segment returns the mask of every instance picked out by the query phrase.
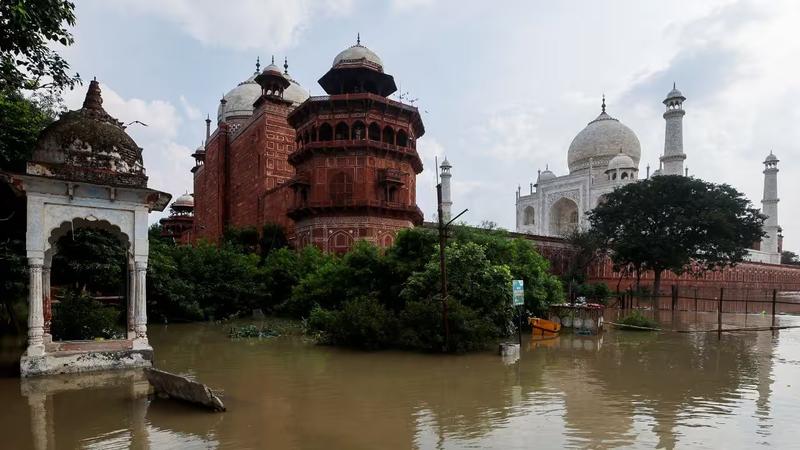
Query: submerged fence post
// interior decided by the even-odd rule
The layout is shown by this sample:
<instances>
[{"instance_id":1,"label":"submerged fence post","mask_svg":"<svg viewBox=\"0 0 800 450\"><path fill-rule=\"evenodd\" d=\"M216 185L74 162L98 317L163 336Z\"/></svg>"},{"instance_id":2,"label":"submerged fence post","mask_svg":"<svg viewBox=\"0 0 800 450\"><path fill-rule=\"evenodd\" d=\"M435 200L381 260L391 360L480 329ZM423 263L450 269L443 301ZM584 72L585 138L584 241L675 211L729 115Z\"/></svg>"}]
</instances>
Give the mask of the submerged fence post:
<instances>
[{"instance_id":1,"label":"submerged fence post","mask_svg":"<svg viewBox=\"0 0 800 450\"><path fill-rule=\"evenodd\" d=\"M776 304L777 290L773 288L772 299L772 316L771 327L775 327L776 308Z\"/></svg>"},{"instance_id":2,"label":"submerged fence post","mask_svg":"<svg viewBox=\"0 0 800 450\"><path fill-rule=\"evenodd\" d=\"M698 289L699 288L695 287L694 292L694 311L697 312L698 310Z\"/></svg>"},{"instance_id":3,"label":"submerged fence post","mask_svg":"<svg viewBox=\"0 0 800 450\"><path fill-rule=\"evenodd\" d=\"M724 288L722 287L721 286L720 290L718 306L718 339L721 338L722 324L722 310L723 304Z\"/></svg>"}]
</instances>

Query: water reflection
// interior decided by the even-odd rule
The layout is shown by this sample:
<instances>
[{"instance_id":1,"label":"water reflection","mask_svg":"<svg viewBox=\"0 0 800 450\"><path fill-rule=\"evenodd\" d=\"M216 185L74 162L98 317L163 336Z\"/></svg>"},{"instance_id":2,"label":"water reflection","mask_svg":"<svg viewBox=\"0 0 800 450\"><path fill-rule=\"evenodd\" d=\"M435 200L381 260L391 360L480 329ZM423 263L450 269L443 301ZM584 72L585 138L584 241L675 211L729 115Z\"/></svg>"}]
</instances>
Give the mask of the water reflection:
<instances>
[{"instance_id":1,"label":"water reflection","mask_svg":"<svg viewBox=\"0 0 800 450\"><path fill-rule=\"evenodd\" d=\"M493 352L460 356L424 355L394 352L365 353L312 345L301 338L290 337L261 341L229 341L222 328L211 325L180 325L152 329L158 367L192 375L223 391L228 413L216 414L147 396L147 385L140 373L79 375L33 380L0 379L0 391L11 413L23 412L0 424L7 448L312 448L446 448L609 447L712 448L751 447L762 442L779 447L792 445L791 424L800 419L799 394L792 381L800 375L800 334L730 333L718 340L716 334L643 333L612 331L596 337L566 335L543 341L526 341L520 359L509 365Z\"/></svg>"}]
</instances>

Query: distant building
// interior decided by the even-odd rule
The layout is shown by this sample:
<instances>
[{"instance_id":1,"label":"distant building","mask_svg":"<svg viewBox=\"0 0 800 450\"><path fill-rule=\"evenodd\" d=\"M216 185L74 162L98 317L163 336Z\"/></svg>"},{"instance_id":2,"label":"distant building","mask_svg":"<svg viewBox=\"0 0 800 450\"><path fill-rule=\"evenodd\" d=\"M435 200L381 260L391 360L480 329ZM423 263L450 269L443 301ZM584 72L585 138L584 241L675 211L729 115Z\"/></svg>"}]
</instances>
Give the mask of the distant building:
<instances>
[{"instance_id":1,"label":"distant building","mask_svg":"<svg viewBox=\"0 0 800 450\"><path fill-rule=\"evenodd\" d=\"M530 193L523 194L520 186L516 190L516 228L517 232L546 236L565 236L575 229L588 227L587 213L603 201L605 195L625 184L635 182L640 178L638 168L641 156L641 146L638 138L632 130L606 112L606 103L603 97L600 115L589 123L573 140L567 152L569 174L558 176L548 168L538 173L536 183L530 183ZM762 211L767 217L764 228L768 235L751 249L748 259L752 261L776 264L780 262L781 242L781 229L778 224L777 167L778 159L771 153L764 162L764 196L762 202ZM683 103L687 98L674 86L663 101L666 108L663 117L665 121L665 142L659 168L651 175L688 175L688 169L684 168L685 155L683 147ZM648 166L646 176L650 176Z\"/></svg>"},{"instance_id":2,"label":"distant building","mask_svg":"<svg viewBox=\"0 0 800 450\"><path fill-rule=\"evenodd\" d=\"M416 204L416 175L422 171L422 163L416 151L416 141L425 131L417 108L386 98L397 90L393 77L384 73L382 59L358 42L337 55L330 70L318 81L328 95L313 97L289 76L287 61L282 71L273 62L261 71L257 63L256 72L224 96L219 104L217 129L212 133L207 119L207 143L194 152L194 208L192 238L218 241L227 227L260 227L268 223L276 223L284 227L290 240L298 247L314 245L326 251L345 252L358 238L383 246L391 245L398 230L421 224L424 217Z\"/></svg>"}]
</instances>

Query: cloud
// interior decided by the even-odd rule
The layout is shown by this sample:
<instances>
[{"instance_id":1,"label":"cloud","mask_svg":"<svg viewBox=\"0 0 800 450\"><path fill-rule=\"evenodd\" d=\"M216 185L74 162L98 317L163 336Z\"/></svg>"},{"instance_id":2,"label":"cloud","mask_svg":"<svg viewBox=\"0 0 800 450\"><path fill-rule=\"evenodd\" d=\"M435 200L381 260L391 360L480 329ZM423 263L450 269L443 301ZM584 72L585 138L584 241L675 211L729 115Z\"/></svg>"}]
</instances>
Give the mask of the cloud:
<instances>
[{"instance_id":1,"label":"cloud","mask_svg":"<svg viewBox=\"0 0 800 450\"><path fill-rule=\"evenodd\" d=\"M198 120L202 118L202 113L188 101L184 95L181 95L179 98L185 114L188 119L193 121Z\"/></svg>"},{"instance_id":2,"label":"cloud","mask_svg":"<svg viewBox=\"0 0 800 450\"><path fill-rule=\"evenodd\" d=\"M207 46L220 47L242 50L265 48L276 50L284 49L292 45L300 34L312 21L334 16L346 15L351 11L353 0L240 0L223 5L214 0L127 0L118 2L117 6L127 11L159 17L176 25L185 33Z\"/></svg>"},{"instance_id":3,"label":"cloud","mask_svg":"<svg viewBox=\"0 0 800 450\"><path fill-rule=\"evenodd\" d=\"M178 132L185 119L171 102L160 100L146 100L135 98L126 99L105 84L101 84L103 107L109 114L126 124L139 120L148 126L134 123L127 127L126 131L143 150L143 158L148 178L148 187L167 192L175 196L192 190L193 183L190 171L191 163L190 157L192 150L188 147L177 142ZM81 108L86 86L67 92L64 97L65 104L69 110ZM166 213L151 215L150 219L153 223Z\"/></svg>"},{"instance_id":4,"label":"cloud","mask_svg":"<svg viewBox=\"0 0 800 450\"><path fill-rule=\"evenodd\" d=\"M401 12L417 11L418 9L432 6L437 0L391 0L391 8L396 11Z\"/></svg>"}]
</instances>

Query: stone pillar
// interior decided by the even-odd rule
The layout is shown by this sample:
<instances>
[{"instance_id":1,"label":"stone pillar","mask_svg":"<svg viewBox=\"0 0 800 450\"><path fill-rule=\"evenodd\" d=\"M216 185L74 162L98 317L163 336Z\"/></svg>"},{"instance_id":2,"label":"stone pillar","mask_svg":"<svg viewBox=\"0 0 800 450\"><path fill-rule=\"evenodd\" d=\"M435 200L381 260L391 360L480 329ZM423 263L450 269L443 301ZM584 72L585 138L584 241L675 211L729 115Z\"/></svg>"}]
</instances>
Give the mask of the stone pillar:
<instances>
[{"instance_id":1,"label":"stone pillar","mask_svg":"<svg viewBox=\"0 0 800 450\"><path fill-rule=\"evenodd\" d=\"M28 327L28 341L27 356L40 356L44 354L44 342L43 338L44 332L43 302L42 281L42 276L43 258L37 257L28 258L30 280L29 281L29 304Z\"/></svg>"},{"instance_id":2,"label":"stone pillar","mask_svg":"<svg viewBox=\"0 0 800 450\"><path fill-rule=\"evenodd\" d=\"M128 266L128 282L126 326L128 339L136 339L135 324L135 315L136 293L136 277L135 264L131 261Z\"/></svg>"},{"instance_id":3,"label":"stone pillar","mask_svg":"<svg viewBox=\"0 0 800 450\"><path fill-rule=\"evenodd\" d=\"M133 349L149 349L147 337L146 293L146 281L147 261L135 261L135 283L136 287L134 307L134 327L135 335Z\"/></svg>"},{"instance_id":4,"label":"stone pillar","mask_svg":"<svg viewBox=\"0 0 800 450\"><path fill-rule=\"evenodd\" d=\"M42 274L43 310L43 316L44 320L43 331L43 340L45 344L52 342L51 328L52 316L51 282L51 267L49 262L46 262L42 270Z\"/></svg>"}]
</instances>

